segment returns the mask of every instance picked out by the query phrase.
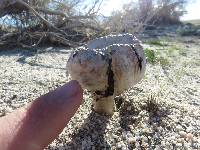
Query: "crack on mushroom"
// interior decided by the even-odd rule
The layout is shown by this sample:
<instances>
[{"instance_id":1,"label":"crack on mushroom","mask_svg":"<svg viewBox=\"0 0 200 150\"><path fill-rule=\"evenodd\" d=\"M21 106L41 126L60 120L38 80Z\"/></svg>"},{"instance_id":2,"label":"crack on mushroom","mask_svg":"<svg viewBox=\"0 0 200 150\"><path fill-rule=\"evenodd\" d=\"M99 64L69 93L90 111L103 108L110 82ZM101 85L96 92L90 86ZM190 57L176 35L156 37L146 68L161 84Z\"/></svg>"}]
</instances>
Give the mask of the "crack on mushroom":
<instances>
[{"instance_id":1,"label":"crack on mushroom","mask_svg":"<svg viewBox=\"0 0 200 150\"><path fill-rule=\"evenodd\" d=\"M114 94L114 74L112 68L112 57L110 57L109 60L108 68L107 72L108 76L108 84L107 82L108 86L106 90L105 93L106 98L108 96L110 96Z\"/></svg>"},{"instance_id":2,"label":"crack on mushroom","mask_svg":"<svg viewBox=\"0 0 200 150\"><path fill-rule=\"evenodd\" d=\"M108 55L108 66L107 73L108 77L107 84L108 86L106 90L104 91L100 91L98 90L94 92L96 95L102 95L100 96L105 97L112 96L114 93L114 74L112 68L112 57L110 57L111 55L111 51ZM96 101L100 100L101 99L96 99ZM104 58L105 60L105 56L103 56Z\"/></svg>"},{"instance_id":3,"label":"crack on mushroom","mask_svg":"<svg viewBox=\"0 0 200 150\"><path fill-rule=\"evenodd\" d=\"M135 47L133 47L135 46L131 44L130 46L131 48L135 53L138 60L140 72L142 69L142 64L143 60L139 55Z\"/></svg>"}]
</instances>

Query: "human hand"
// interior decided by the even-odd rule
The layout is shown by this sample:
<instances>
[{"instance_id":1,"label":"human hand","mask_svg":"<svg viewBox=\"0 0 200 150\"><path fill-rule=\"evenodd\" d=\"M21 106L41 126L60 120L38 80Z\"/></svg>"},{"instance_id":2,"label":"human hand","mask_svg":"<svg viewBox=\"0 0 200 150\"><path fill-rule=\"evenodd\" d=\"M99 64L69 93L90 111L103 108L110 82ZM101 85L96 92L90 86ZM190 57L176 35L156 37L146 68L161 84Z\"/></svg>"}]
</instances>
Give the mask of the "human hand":
<instances>
[{"instance_id":1,"label":"human hand","mask_svg":"<svg viewBox=\"0 0 200 150\"><path fill-rule=\"evenodd\" d=\"M21 108L6 116L0 118L0 150L42 150L55 139L67 124L76 111L79 107L82 102L83 96L83 92L80 86L77 81L71 81L64 85L38 98L25 107Z\"/></svg>"}]
</instances>

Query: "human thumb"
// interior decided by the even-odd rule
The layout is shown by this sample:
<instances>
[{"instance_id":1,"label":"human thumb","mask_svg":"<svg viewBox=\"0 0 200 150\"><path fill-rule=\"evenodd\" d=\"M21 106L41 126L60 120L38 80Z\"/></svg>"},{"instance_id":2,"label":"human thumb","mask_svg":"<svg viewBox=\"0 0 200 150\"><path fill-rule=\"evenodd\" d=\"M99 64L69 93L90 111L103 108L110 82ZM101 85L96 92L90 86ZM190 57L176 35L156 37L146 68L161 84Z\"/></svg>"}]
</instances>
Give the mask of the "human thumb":
<instances>
[{"instance_id":1,"label":"human thumb","mask_svg":"<svg viewBox=\"0 0 200 150\"><path fill-rule=\"evenodd\" d=\"M82 102L83 96L83 92L80 86L77 81L71 81L64 85L38 98L27 106L16 111L0 119L0 124L1 128L0 133L0 144L3 150L42 150L56 138L63 129L74 114Z\"/></svg>"}]
</instances>

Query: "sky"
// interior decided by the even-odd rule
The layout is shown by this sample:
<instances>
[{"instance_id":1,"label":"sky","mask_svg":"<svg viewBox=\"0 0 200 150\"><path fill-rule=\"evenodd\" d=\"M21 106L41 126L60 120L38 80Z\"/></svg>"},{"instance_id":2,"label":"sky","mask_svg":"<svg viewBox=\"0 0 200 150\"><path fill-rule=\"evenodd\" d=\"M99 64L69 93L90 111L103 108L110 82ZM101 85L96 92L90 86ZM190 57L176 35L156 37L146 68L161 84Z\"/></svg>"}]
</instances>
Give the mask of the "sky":
<instances>
[{"instance_id":1,"label":"sky","mask_svg":"<svg viewBox=\"0 0 200 150\"><path fill-rule=\"evenodd\" d=\"M100 11L100 13L101 13L106 16L109 16L113 10L121 10L123 5L124 4L129 2L132 0L104 0L103 4L101 5L103 6ZM186 9L188 12L188 14L186 14L180 19L185 20L189 20L200 19L200 0L193 0L194 2L189 3L186 8Z\"/></svg>"},{"instance_id":2,"label":"sky","mask_svg":"<svg viewBox=\"0 0 200 150\"><path fill-rule=\"evenodd\" d=\"M182 18L182 20L191 20L200 19L200 0L196 0L195 2L188 4L188 7L187 5L186 9L188 12L188 14L184 15Z\"/></svg>"}]
</instances>

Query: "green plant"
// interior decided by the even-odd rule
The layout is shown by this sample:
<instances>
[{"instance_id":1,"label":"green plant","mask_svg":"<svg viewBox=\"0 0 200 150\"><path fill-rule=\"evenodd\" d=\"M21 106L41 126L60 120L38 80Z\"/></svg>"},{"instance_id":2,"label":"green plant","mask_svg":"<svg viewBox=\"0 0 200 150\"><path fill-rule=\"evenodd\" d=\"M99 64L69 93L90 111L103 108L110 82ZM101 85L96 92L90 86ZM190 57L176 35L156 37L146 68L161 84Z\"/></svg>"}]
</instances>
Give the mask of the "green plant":
<instances>
[{"instance_id":1,"label":"green plant","mask_svg":"<svg viewBox=\"0 0 200 150\"><path fill-rule=\"evenodd\" d=\"M169 60L166 58L168 57L160 56L160 52L161 51L157 52L154 50L147 48L143 51L145 51L145 55L148 63L149 62L151 64L156 64L157 63L163 66L169 65Z\"/></svg>"},{"instance_id":2,"label":"green plant","mask_svg":"<svg viewBox=\"0 0 200 150\"><path fill-rule=\"evenodd\" d=\"M144 50L147 61L148 62L152 64L154 64L156 61L156 55L154 50L147 48L145 49Z\"/></svg>"}]
</instances>

